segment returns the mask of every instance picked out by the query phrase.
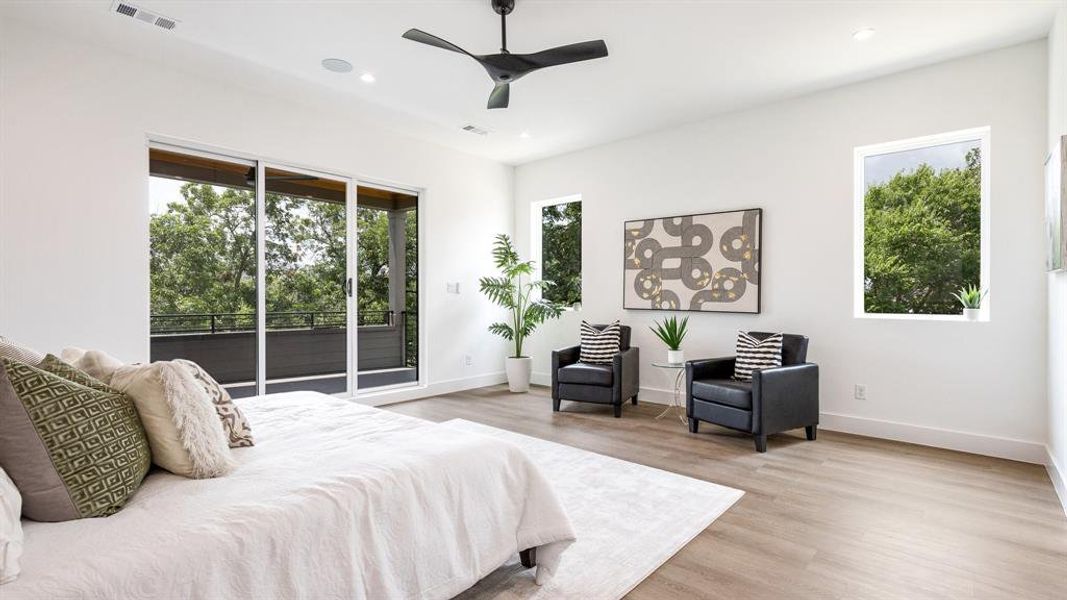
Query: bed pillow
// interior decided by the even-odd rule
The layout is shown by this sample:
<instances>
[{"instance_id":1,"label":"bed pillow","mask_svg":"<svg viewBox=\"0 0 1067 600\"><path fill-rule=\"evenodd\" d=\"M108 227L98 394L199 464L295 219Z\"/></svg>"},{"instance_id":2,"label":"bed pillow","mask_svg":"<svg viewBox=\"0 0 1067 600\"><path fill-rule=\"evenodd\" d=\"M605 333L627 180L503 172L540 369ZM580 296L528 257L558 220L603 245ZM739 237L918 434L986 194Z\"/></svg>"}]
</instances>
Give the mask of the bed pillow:
<instances>
[{"instance_id":1,"label":"bed pillow","mask_svg":"<svg viewBox=\"0 0 1067 600\"><path fill-rule=\"evenodd\" d=\"M78 348L71 347L63 349L62 356L64 361L87 374L93 378L105 384L109 384L113 373L118 368L125 364L118 359L102 351L96 350L84 351Z\"/></svg>"},{"instance_id":2,"label":"bed pillow","mask_svg":"<svg viewBox=\"0 0 1067 600\"><path fill-rule=\"evenodd\" d=\"M39 352L30 348L18 344L9 339L0 336L0 357L4 357L14 359L35 366L41 363L45 356Z\"/></svg>"},{"instance_id":3,"label":"bed pillow","mask_svg":"<svg viewBox=\"0 0 1067 600\"><path fill-rule=\"evenodd\" d=\"M92 389L17 360L0 357L0 464L18 488L22 499L22 514L28 518L40 521L60 521L109 515L118 511L138 488L150 465L149 447L135 409L129 398L117 392Z\"/></svg>"},{"instance_id":4,"label":"bed pillow","mask_svg":"<svg viewBox=\"0 0 1067 600\"><path fill-rule=\"evenodd\" d=\"M148 364L136 364L119 367L112 376L110 385L131 397L143 424L151 448L152 460L155 464L175 474L192 478L209 478L225 475L236 465L230 453L229 445L213 403L203 388L186 368L174 362L161 361Z\"/></svg>"},{"instance_id":5,"label":"bed pillow","mask_svg":"<svg viewBox=\"0 0 1067 600\"><path fill-rule=\"evenodd\" d=\"M17 577L20 571L19 561L22 553L23 539L23 533L21 523L21 496L8 475L0 467L0 585L14 581Z\"/></svg>"},{"instance_id":6,"label":"bed pillow","mask_svg":"<svg viewBox=\"0 0 1067 600\"><path fill-rule=\"evenodd\" d=\"M51 354L47 354L38 367L38 368L57 375L67 380L96 390L108 392L119 393L104 383L92 377L85 372L75 367L69 363Z\"/></svg>"},{"instance_id":7,"label":"bed pillow","mask_svg":"<svg viewBox=\"0 0 1067 600\"><path fill-rule=\"evenodd\" d=\"M244 414L236 405L229 394L215 379L196 363L185 359L178 359L174 361L189 371L204 390L214 405L231 448L240 447L249 447L254 445L251 428Z\"/></svg>"}]
</instances>

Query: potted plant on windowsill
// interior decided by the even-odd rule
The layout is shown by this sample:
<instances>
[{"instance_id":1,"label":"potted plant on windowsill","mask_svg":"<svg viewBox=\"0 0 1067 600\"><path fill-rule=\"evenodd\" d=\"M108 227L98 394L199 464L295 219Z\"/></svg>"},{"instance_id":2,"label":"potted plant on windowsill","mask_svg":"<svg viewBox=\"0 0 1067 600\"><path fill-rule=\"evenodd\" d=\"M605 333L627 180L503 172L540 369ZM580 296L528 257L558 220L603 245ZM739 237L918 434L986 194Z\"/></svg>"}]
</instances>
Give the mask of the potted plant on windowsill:
<instances>
[{"instance_id":1,"label":"potted plant on windowsill","mask_svg":"<svg viewBox=\"0 0 1067 600\"><path fill-rule=\"evenodd\" d=\"M654 321L655 327L649 327L655 333L658 338L666 344L668 348L667 357L667 362L671 364L680 364L684 363L684 352L679 348L682 342L687 333L688 316L679 322L675 316L672 316L664 319L662 323Z\"/></svg>"},{"instance_id":2,"label":"potted plant on windowsill","mask_svg":"<svg viewBox=\"0 0 1067 600\"><path fill-rule=\"evenodd\" d=\"M960 288L958 292L953 294L960 302L963 306L963 313L966 319L972 321L978 321L981 310L981 305L988 291L983 291L977 286L973 285Z\"/></svg>"},{"instance_id":3,"label":"potted plant on windowsill","mask_svg":"<svg viewBox=\"0 0 1067 600\"><path fill-rule=\"evenodd\" d=\"M512 392L528 392L532 365L531 357L523 355L523 345L526 338L530 336L537 327L549 318L558 318L564 308L553 302L542 299L533 301L530 294L536 289L545 289L553 284L548 281L528 281L524 283L522 278L532 276L534 261L521 261L508 235L501 234L496 236L493 250L494 261L501 274L496 277L484 277L479 280L480 290L491 300L509 311L508 322L496 322L489 326L489 331L514 343L514 354L506 358L505 364L509 387Z\"/></svg>"}]
</instances>

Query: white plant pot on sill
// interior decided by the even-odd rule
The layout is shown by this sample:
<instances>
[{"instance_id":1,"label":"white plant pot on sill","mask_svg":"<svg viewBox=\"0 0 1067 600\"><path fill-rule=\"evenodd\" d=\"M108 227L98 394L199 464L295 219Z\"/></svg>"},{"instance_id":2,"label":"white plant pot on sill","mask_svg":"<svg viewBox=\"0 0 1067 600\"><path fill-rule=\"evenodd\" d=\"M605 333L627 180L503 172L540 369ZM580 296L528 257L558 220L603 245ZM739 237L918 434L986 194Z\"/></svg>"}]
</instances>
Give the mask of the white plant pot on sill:
<instances>
[{"instance_id":1,"label":"white plant pot on sill","mask_svg":"<svg viewBox=\"0 0 1067 600\"><path fill-rule=\"evenodd\" d=\"M510 392L529 392L530 381L532 368L532 359L529 357L507 357L505 363L505 367Z\"/></svg>"},{"instance_id":2,"label":"white plant pot on sill","mask_svg":"<svg viewBox=\"0 0 1067 600\"><path fill-rule=\"evenodd\" d=\"M966 308L962 311L965 317L968 321L978 321L981 312L981 308Z\"/></svg>"},{"instance_id":3,"label":"white plant pot on sill","mask_svg":"<svg viewBox=\"0 0 1067 600\"><path fill-rule=\"evenodd\" d=\"M685 362L683 350L667 350L667 362L671 364L681 364Z\"/></svg>"}]
</instances>

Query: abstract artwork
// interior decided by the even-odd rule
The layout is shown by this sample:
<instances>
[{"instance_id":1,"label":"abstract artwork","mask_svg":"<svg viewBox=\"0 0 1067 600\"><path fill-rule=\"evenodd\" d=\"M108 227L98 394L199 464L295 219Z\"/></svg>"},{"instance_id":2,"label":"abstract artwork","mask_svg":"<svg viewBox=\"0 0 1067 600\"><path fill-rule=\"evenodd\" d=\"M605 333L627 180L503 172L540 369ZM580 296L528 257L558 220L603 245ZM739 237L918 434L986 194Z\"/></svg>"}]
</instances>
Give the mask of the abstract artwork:
<instances>
[{"instance_id":1,"label":"abstract artwork","mask_svg":"<svg viewBox=\"0 0 1067 600\"><path fill-rule=\"evenodd\" d=\"M623 309L751 313L760 313L760 270L762 209L735 211L629 221L624 224L624 282Z\"/></svg>"},{"instance_id":2,"label":"abstract artwork","mask_svg":"<svg viewBox=\"0 0 1067 600\"><path fill-rule=\"evenodd\" d=\"M1063 136L1056 144L1045 163L1046 188L1046 218L1047 270L1055 271L1067 268L1067 136Z\"/></svg>"}]
</instances>

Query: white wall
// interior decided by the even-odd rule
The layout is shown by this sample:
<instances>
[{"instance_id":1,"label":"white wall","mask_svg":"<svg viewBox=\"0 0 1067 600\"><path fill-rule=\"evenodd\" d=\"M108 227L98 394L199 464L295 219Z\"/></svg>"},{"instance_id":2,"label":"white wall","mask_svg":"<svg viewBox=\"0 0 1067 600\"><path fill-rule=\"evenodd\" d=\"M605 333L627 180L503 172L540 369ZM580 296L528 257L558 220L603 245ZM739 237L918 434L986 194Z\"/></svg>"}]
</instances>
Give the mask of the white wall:
<instances>
[{"instance_id":1,"label":"white wall","mask_svg":"<svg viewBox=\"0 0 1067 600\"><path fill-rule=\"evenodd\" d=\"M1048 396L1049 400L1048 411L1049 474L1055 483L1065 510L1067 512L1067 270L1048 274ZM1048 140L1047 149L1051 149L1056 139L1067 134L1067 8L1061 8L1049 36L1048 55Z\"/></svg>"},{"instance_id":2,"label":"white wall","mask_svg":"<svg viewBox=\"0 0 1067 600\"><path fill-rule=\"evenodd\" d=\"M58 352L66 344L102 348L128 361L147 360L149 326L147 133L161 134L288 161L346 175L365 176L425 188L426 265L424 298L429 336L428 380L446 386L501 381L503 345L484 332L495 313L476 291L477 277L493 269L489 253L493 234L512 230L512 168L378 129L339 107L324 111L329 102L310 103L315 90L305 83L289 81L295 92L309 95L308 104L275 98L259 90L180 71L177 66L133 57L9 20L0 25L0 321L0 333L44 351ZM446 281L460 281L462 295L445 295ZM463 354L473 355L472 367L464 367Z\"/></svg>"},{"instance_id":3,"label":"white wall","mask_svg":"<svg viewBox=\"0 0 1067 600\"><path fill-rule=\"evenodd\" d=\"M666 351L646 326L664 313L622 310L622 223L630 219L758 207L764 208L763 307L762 315L690 314L691 334L683 346L688 358L730 355L737 328L805 333L811 338L810 360L821 364L822 426L1022 459L1043 463L1047 412L1042 160L1045 154L1046 43L1039 41L874 80L521 166L516 170L516 232L524 249L528 244L530 202L579 193L583 196L583 310L548 326L534 336L531 349L542 382L548 370L549 349L575 342L578 320L602 321L617 318L634 327L635 343L642 348L642 390L647 400L668 386L667 375L649 365ZM992 321L985 323L854 319L852 303L853 217L853 147L985 125L992 126ZM867 401L853 400L855 383L867 384Z\"/></svg>"}]
</instances>

